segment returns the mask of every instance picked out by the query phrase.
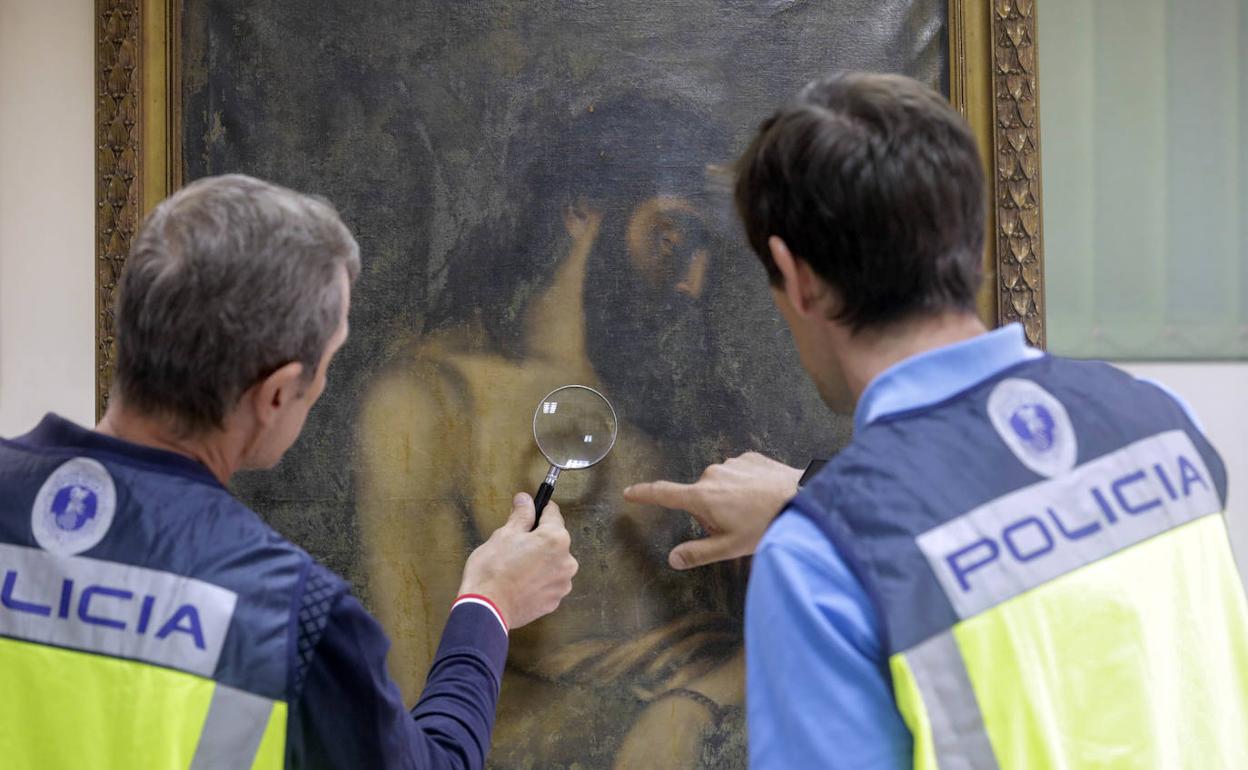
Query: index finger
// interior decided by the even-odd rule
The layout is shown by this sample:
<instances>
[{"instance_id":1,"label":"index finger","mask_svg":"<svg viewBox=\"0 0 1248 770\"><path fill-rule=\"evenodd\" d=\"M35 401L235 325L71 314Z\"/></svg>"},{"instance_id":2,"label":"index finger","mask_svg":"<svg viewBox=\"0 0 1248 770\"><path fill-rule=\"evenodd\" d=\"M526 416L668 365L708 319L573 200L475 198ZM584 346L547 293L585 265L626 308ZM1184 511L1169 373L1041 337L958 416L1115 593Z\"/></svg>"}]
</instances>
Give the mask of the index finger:
<instances>
[{"instance_id":1,"label":"index finger","mask_svg":"<svg viewBox=\"0 0 1248 770\"><path fill-rule=\"evenodd\" d=\"M644 482L632 485L625 489L623 495L627 501L645 504L655 505L689 511L693 497L692 490L695 485L662 480Z\"/></svg>"}]
</instances>

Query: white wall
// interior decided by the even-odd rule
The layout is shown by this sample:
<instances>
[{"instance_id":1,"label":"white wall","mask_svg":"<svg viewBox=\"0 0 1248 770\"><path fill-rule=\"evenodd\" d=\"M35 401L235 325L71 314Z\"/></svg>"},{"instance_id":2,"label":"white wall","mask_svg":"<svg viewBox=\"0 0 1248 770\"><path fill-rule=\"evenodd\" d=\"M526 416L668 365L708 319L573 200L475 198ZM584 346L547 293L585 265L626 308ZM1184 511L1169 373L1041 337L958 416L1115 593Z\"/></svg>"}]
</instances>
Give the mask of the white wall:
<instances>
[{"instance_id":1,"label":"white wall","mask_svg":"<svg viewBox=\"0 0 1248 770\"><path fill-rule=\"evenodd\" d=\"M0 436L11 436L31 428L45 411L54 411L81 423L94 423L94 302L93 3L89 0L0 0L0 335Z\"/></svg>"}]
</instances>

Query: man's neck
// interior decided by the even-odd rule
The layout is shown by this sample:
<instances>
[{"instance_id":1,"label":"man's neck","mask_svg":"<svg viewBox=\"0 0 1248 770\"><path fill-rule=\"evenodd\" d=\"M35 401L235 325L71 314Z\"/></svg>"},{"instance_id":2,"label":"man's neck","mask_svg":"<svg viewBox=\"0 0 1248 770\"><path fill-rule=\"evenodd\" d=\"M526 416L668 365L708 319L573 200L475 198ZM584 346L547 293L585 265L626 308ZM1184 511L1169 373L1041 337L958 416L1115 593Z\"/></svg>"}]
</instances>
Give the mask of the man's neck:
<instances>
[{"instance_id":1,"label":"man's neck","mask_svg":"<svg viewBox=\"0 0 1248 770\"><path fill-rule=\"evenodd\" d=\"M926 316L902 321L879 330L864 330L853 336L847 332L843 368L849 388L856 403L872 380L889 368L909 358L936 349L968 340L987 332L987 328L975 314L963 312L948 312L934 316Z\"/></svg>"},{"instance_id":2,"label":"man's neck","mask_svg":"<svg viewBox=\"0 0 1248 770\"><path fill-rule=\"evenodd\" d=\"M137 413L125 407L115 396L105 414L95 428L97 432L138 445L176 453L190 458L204 465L223 486L241 465L241 452L231 448L235 442L230 441L226 433L219 431L186 437L181 435L171 427L169 420Z\"/></svg>"}]
</instances>

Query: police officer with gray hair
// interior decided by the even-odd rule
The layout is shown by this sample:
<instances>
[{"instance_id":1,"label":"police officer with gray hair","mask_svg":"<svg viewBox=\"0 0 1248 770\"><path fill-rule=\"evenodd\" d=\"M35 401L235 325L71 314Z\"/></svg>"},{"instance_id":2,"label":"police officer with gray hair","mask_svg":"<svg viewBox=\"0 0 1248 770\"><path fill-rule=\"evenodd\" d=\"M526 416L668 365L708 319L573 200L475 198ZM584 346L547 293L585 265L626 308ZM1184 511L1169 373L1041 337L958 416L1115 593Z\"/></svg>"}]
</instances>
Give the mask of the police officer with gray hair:
<instances>
[{"instance_id":1,"label":"police officer with gray hair","mask_svg":"<svg viewBox=\"0 0 1248 770\"><path fill-rule=\"evenodd\" d=\"M551 612L569 592L577 566L558 506L550 502L535 530L532 499L517 494L509 520L470 556L422 697L409 713L384 667L389 640L339 577L268 527L225 487L236 470L272 468L298 436L309 411L324 389L330 360L347 339L351 286L360 269L359 247L329 202L248 177L233 175L195 181L159 205L136 236L120 283L116 324L117 368L109 410L93 431L48 414L30 434L0 442L0 672L5 684L0 751L7 767L72 768L480 768L486 759L508 644L508 632ZM76 715L73 740L59 740L66 712Z\"/></svg>"}]
</instances>

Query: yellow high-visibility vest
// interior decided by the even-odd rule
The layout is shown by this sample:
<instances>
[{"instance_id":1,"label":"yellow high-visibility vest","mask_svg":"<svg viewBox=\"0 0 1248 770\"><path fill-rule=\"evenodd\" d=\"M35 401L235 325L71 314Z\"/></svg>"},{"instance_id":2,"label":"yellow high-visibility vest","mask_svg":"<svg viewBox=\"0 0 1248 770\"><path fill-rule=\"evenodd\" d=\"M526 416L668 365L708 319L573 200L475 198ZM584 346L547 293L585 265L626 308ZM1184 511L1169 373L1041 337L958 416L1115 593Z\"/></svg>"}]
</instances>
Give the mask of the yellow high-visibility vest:
<instances>
[{"instance_id":1,"label":"yellow high-visibility vest","mask_svg":"<svg viewBox=\"0 0 1248 770\"><path fill-rule=\"evenodd\" d=\"M876 603L897 706L914 737L914 767L922 770L1236 770L1248 767L1248 603L1231 552L1225 523L1226 475L1221 460L1183 408L1161 390L1105 365L1044 357L1012 368L945 403L872 421L793 501L793 510L812 519L834 543Z\"/></svg>"}]
</instances>

